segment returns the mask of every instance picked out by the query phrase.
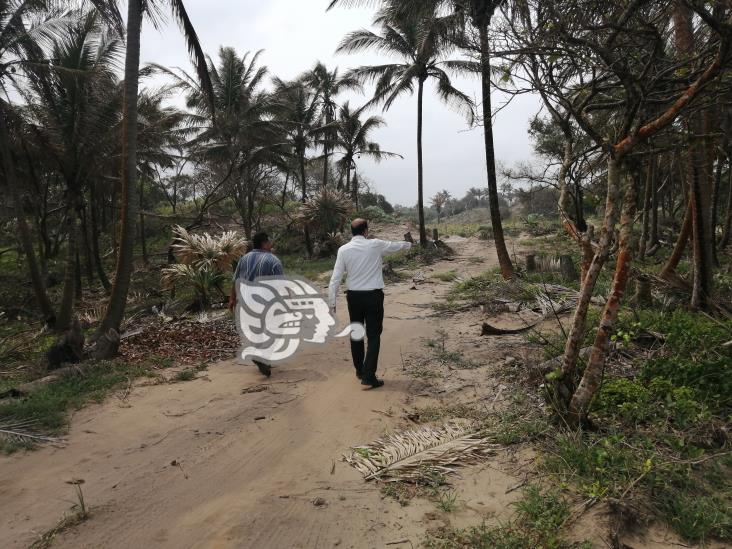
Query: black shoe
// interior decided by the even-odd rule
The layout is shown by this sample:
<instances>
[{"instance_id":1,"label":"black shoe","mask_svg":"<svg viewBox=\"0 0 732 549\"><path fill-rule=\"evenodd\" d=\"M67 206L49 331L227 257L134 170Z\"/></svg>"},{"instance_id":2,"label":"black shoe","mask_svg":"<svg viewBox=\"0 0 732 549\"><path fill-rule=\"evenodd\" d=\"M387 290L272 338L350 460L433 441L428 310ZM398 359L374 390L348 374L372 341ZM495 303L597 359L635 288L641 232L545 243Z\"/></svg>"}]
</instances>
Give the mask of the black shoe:
<instances>
[{"instance_id":1,"label":"black shoe","mask_svg":"<svg viewBox=\"0 0 732 549\"><path fill-rule=\"evenodd\" d=\"M383 386L384 384L383 380L381 380L375 377L371 378L366 378L362 379L361 384L361 385L370 386L373 388L377 388Z\"/></svg>"},{"instance_id":2,"label":"black shoe","mask_svg":"<svg viewBox=\"0 0 732 549\"><path fill-rule=\"evenodd\" d=\"M268 364L263 362L256 359L253 359L253 363L257 366L260 372L261 373L267 377L270 377L272 372L271 370L271 366Z\"/></svg>"}]
</instances>

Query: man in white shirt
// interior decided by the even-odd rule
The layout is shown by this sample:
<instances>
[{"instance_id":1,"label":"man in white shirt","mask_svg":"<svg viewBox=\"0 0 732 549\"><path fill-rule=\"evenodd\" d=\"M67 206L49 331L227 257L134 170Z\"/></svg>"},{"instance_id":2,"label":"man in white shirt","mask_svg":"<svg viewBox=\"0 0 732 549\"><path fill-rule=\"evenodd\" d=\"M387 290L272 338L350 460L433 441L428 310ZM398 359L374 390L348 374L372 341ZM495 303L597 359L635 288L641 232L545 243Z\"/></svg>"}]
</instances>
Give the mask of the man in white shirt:
<instances>
[{"instance_id":1,"label":"man in white shirt","mask_svg":"<svg viewBox=\"0 0 732 549\"><path fill-rule=\"evenodd\" d=\"M368 341L368 348L365 353L364 340L355 341L351 339L351 352L357 376L361 380L361 384L376 388L383 385L383 381L376 377L376 373L384 313L384 286L382 270L382 256L412 247L410 242L392 242L376 239L368 239L368 225L366 219L355 219L351 225L353 237L350 242L339 248L335 265L329 287L329 305L335 314L337 293L344 273L347 273L347 299L350 321L364 324Z\"/></svg>"}]
</instances>

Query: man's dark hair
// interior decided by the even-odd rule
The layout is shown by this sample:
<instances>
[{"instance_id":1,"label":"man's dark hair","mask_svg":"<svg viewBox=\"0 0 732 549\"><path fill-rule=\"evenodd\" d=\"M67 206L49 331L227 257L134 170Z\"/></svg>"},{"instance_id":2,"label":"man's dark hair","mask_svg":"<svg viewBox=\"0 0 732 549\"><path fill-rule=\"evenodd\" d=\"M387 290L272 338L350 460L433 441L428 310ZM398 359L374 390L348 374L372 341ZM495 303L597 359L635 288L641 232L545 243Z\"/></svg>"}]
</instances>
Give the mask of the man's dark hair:
<instances>
[{"instance_id":1,"label":"man's dark hair","mask_svg":"<svg viewBox=\"0 0 732 549\"><path fill-rule=\"evenodd\" d=\"M352 235L356 236L364 234L368 228L368 224L367 220L355 220L352 224L351 229L352 227Z\"/></svg>"},{"instance_id":2,"label":"man's dark hair","mask_svg":"<svg viewBox=\"0 0 732 549\"><path fill-rule=\"evenodd\" d=\"M269 239L269 235L265 232L258 232L253 236L252 241L253 249L261 249L264 243L266 243Z\"/></svg>"}]
</instances>

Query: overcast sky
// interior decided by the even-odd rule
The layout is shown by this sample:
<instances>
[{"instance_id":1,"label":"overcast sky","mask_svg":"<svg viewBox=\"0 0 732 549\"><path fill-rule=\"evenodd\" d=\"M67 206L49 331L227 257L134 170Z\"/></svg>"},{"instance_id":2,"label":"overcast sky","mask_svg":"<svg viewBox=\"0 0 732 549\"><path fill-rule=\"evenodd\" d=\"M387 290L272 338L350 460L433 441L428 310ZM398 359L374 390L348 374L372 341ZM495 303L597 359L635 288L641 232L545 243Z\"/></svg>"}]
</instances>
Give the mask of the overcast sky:
<instances>
[{"instance_id":1,"label":"overcast sky","mask_svg":"<svg viewBox=\"0 0 732 549\"><path fill-rule=\"evenodd\" d=\"M343 71L358 65L392 62L387 58L374 55L335 55L335 49L346 32L370 26L374 9L339 8L326 12L327 0L186 0L186 6L206 53L215 58L220 45L233 47L240 53L264 49L260 60L273 74L287 80L312 67L318 59L331 68L337 66ZM448 189L455 197L461 197L469 187L486 187L485 163L481 128L468 129L465 119L438 100L431 85L425 87L423 151L424 149L425 193L428 198L442 189ZM383 149L404 155L404 160L392 159L376 164L365 160L357 161L359 171L364 174L376 190L393 203L408 205L416 203L416 96L403 96L384 114L380 108L373 113L383 115L388 125L372 134ZM497 161L506 166L531 158L531 147L527 132L528 121L538 107L538 101L530 96L521 96L498 114L494 128ZM157 30L147 21L143 28L141 61L159 63L170 67L179 66L190 72L191 66L180 32L174 22L169 20ZM454 84L478 101L480 92L478 79L455 79ZM366 101L366 96L341 97L359 106ZM493 96L494 109L501 105L502 98Z\"/></svg>"}]
</instances>

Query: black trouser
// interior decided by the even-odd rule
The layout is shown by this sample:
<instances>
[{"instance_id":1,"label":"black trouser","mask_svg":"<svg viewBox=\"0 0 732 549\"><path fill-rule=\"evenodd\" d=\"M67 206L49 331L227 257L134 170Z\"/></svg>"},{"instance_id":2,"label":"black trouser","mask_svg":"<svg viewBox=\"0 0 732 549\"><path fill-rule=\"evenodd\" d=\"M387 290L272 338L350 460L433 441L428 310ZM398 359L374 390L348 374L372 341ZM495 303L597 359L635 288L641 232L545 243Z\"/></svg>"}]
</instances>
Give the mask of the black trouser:
<instances>
[{"instance_id":1,"label":"black trouser","mask_svg":"<svg viewBox=\"0 0 732 549\"><path fill-rule=\"evenodd\" d=\"M368 348L366 352L364 340L358 341L351 340L351 351L354 365L358 373L362 375L364 380L372 380L376 375L377 366L380 347L380 336L382 332L384 313L384 294L382 290L372 290L370 291L347 291L347 301L350 321L364 324L368 341Z\"/></svg>"}]
</instances>

